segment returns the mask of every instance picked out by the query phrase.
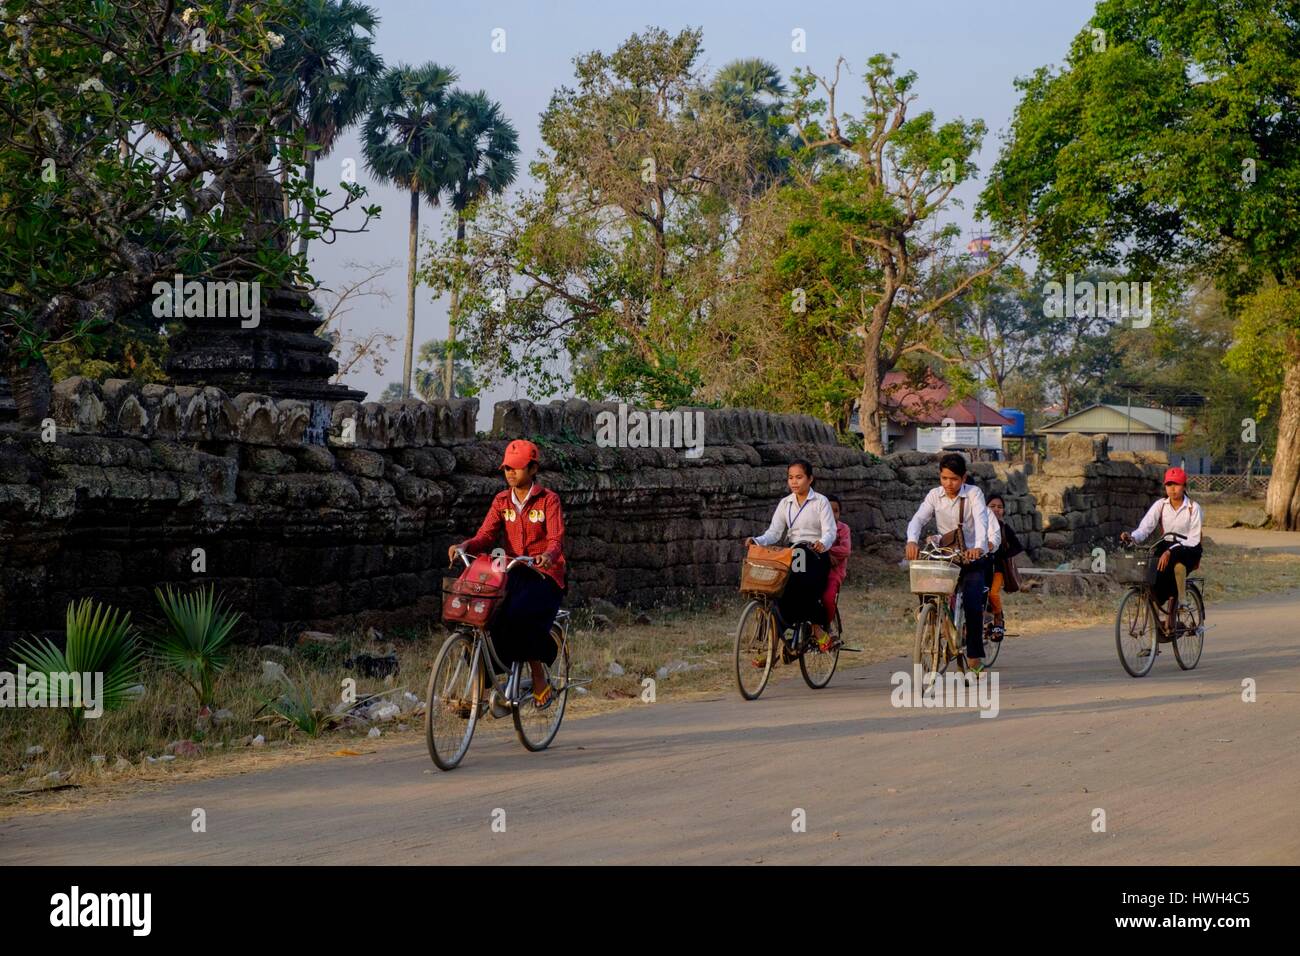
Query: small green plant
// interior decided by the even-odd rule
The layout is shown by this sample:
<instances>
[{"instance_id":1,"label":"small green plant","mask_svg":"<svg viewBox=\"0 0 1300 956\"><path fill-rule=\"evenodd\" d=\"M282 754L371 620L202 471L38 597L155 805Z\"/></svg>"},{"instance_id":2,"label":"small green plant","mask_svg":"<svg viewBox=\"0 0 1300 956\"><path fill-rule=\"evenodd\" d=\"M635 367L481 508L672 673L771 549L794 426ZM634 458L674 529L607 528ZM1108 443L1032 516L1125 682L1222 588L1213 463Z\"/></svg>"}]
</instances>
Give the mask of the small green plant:
<instances>
[{"instance_id":1,"label":"small green plant","mask_svg":"<svg viewBox=\"0 0 1300 956\"><path fill-rule=\"evenodd\" d=\"M201 707L211 707L214 702L214 685L216 676L226 668L229 658L229 640L242 614L224 608L222 598L216 597L214 586L187 594L174 593L169 586L165 592L155 587L155 594L170 627L153 638L153 654L162 664L177 673L196 693Z\"/></svg>"},{"instance_id":2,"label":"small green plant","mask_svg":"<svg viewBox=\"0 0 1300 956\"><path fill-rule=\"evenodd\" d=\"M290 726L314 738L331 729L346 718L345 714L336 714L315 703L307 680L298 685L286 675L282 680L285 687L285 693L278 698L265 700L261 710L269 708L271 713L255 719Z\"/></svg>"},{"instance_id":3,"label":"small green plant","mask_svg":"<svg viewBox=\"0 0 1300 956\"><path fill-rule=\"evenodd\" d=\"M62 649L47 639L34 638L14 645L14 657L27 668L33 685L29 692L40 692L48 703L62 696L66 701L61 707L69 722L69 736L79 742L88 712L115 710L138 698L141 693L141 652L129 615L88 598L66 608L65 645ZM75 680L82 680L82 675L91 675L92 682L101 684L92 690L83 687L70 701L66 692L75 675Z\"/></svg>"}]
</instances>

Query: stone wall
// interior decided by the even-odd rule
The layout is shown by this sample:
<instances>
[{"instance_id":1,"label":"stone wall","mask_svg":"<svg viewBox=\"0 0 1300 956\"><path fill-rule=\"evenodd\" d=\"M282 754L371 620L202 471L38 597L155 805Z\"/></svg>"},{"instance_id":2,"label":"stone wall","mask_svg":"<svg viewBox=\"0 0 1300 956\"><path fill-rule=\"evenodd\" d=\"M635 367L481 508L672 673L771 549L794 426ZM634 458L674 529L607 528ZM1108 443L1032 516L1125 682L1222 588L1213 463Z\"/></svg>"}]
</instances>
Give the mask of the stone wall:
<instances>
[{"instance_id":1,"label":"stone wall","mask_svg":"<svg viewBox=\"0 0 1300 956\"><path fill-rule=\"evenodd\" d=\"M314 431L312 404L245 394L231 397L217 390L70 379L55 388L56 435L0 429L0 646L29 633L58 633L68 601L90 595L130 609L137 621L154 617L153 587L211 582L249 617L240 637L263 642L304 627L324 628L427 621L436 618L448 544L472 534L502 483L497 468L506 439L526 435L543 446L543 482L563 495L573 605L595 596L642 605L734 591L743 538L765 529L776 501L786 494L785 465L796 456L814 462L819 490L838 492L858 546L897 552L909 516L936 479L935 456L908 452L882 460L837 444L832 429L815 419L730 409L704 409L705 447L699 459L672 448L603 448L594 443L596 415L618 406L573 402L498 404L492 438L474 434L477 401L334 404ZM1043 524L1030 493L1032 480L1017 466L977 464L985 490L1006 492L1009 519L1031 551L1042 544ZM1108 475L1085 466L1079 474L1088 496L1107 485ZM203 572L196 572L196 549L202 549Z\"/></svg>"},{"instance_id":2,"label":"stone wall","mask_svg":"<svg viewBox=\"0 0 1300 956\"><path fill-rule=\"evenodd\" d=\"M1042 551L1036 557L1040 563L1051 564L1086 550L1096 543L1113 542L1120 532L1135 528L1152 502L1163 495L1163 455L1135 452L1109 453L1107 436L1072 434L1049 440L1047 460L1041 465L1040 471L1029 478L1029 486L1042 518L1044 531Z\"/></svg>"}]
</instances>

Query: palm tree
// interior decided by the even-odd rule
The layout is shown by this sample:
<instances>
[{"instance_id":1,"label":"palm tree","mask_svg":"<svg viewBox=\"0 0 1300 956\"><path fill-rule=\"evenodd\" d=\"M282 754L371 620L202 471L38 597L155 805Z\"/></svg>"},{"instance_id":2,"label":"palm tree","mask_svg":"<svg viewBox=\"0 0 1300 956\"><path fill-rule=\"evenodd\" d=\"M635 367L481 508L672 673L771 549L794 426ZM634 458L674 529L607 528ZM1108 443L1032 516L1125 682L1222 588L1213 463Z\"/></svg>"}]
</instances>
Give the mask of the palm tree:
<instances>
[{"instance_id":1,"label":"palm tree","mask_svg":"<svg viewBox=\"0 0 1300 956\"><path fill-rule=\"evenodd\" d=\"M421 345L414 380L417 393L426 401L432 401L440 391L445 392L445 362L454 357L447 341L442 339L431 339ZM453 371L453 393L464 395L474 387L472 371L469 362L455 359Z\"/></svg>"},{"instance_id":2,"label":"palm tree","mask_svg":"<svg viewBox=\"0 0 1300 956\"><path fill-rule=\"evenodd\" d=\"M698 107L719 106L753 127L757 135L765 141L765 154L756 186L763 187L783 178L789 159L782 155L782 146L796 149L802 144L780 117L786 107L787 88L776 65L760 58L740 58L723 66L698 96Z\"/></svg>"},{"instance_id":3,"label":"palm tree","mask_svg":"<svg viewBox=\"0 0 1300 956\"><path fill-rule=\"evenodd\" d=\"M502 193L513 181L517 173L518 136L514 126L504 117L499 103L493 102L484 91L472 93L456 89L448 99L449 134L455 159L449 171L447 187L450 205L456 212L456 252L462 256L467 219L476 203L482 199ZM445 398L453 398L457 377L452 373L459 314L459 282L451 287L448 338L444 348L443 388Z\"/></svg>"},{"instance_id":4,"label":"palm tree","mask_svg":"<svg viewBox=\"0 0 1300 956\"><path fill-rule=\"evenodd\" d=\"M371 88L384 69L381 57L372 50L373 36L380 20L371 7L353 0L303 0L298 21L284 28L285 44L272 55L270 68L293 110L292 126L287 132L303 130L311 147L307 152L305 177L309 186L314 186L317 159L330 153L343 131L358 121L368 108ZM305 255L309 241L305 233L310 209L305 202L300 214L302 229L298 243L298 255Z\"/></svg>"},{"instance_id":5,"label":"palm tree","mask_svg":"<svg viewBox=\"0 0 1300 956\"><path fill-rule=\"evenodd\" d=\"M445 109L449 85L457 78L451 69L430 63L419 67L400 65L385 72L372 91L371 108L363 128L363 153L367 167L377 179L408 190L410 195L407 324L402 383L404 397L410 396L414 343L415 295L418 252L418 228L420 200L423 195L435 207L446 186L450 145L445 127L447 119Z\"/></svg>"}]
</instances>

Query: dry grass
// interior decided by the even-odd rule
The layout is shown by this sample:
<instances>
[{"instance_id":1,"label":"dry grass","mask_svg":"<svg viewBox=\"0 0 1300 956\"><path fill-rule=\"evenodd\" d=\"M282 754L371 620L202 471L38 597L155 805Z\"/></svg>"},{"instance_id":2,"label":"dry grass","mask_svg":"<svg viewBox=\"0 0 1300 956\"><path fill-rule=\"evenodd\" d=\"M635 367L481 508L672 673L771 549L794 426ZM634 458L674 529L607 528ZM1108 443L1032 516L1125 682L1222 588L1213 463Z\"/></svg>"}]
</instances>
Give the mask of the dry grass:
<instances>
[{"instance_id":1,"label":"dry grass","mask_svg":"<svg viewBox=\"0 0 1300 956\"><path fill-rule=\"evenodd\" d=\"M1227 528L1233 526L1234 522L1245 520L1253 524L1263 512L1264 501L1262 497L1253 499L1236 496L1226 496L1205 495L1197 498L1203 507L1203 526L1211 528Z\"/></svg>"},{"instance_id":2,"label":"dry grass","mask_svg":"<svg viewBox=\"0 0 1300 956\"><path fill-rule=\"evenodd\" d=\"M347 759L340 751L369 753L422 740L422 718L415 712L382 726L382 738L368 738L366 728L343 728L315 738L255 719L273 688L260 682L262 653L242 647L217 685L217 699L235 714L230 721L203 733L194 733L194 695L176 679L162 672L149 673L145 700L88 724L80 746L67 742L62 715L48 710L0 710L0 816L70 807L162 785L169 781L241 773L306 759ZM737 597L700 609L651 612L651 624L634 624L632 612L620 613L612 630L594 630L586 612L577 612L570 636L574 677L592 678L588 693L571 695L569 714L576 718L640 703L642 680L673 659L697 666L655 681L658 701L735 693L731 656L735 622L744 601ZM915 601L902 570L885 562L855 556L840 606L847 643L863 652L842 655L841 666L871 663L911 653ZM1294 588L1300 577L1300 556L1208 544L1203 568L1209 604ZM1009 652L1014 654L1014 641L1111 623L1118 591L1081 597L1049 596L1032 592L1007 596ZM391 637L401 660L401 674L388 686L380 679L357 678L357 695L388 691L394 700L406 688L424 699L428 672L443 637L441 627ZM353 675L341 661L362 645L357 638L323 656L295 653L285 669L327 706L339 700L342 679ZM202 755L151 764L144 758L161 754L169 740L195 739L204 747ZM480 723L480 733L513 733L510 720ZM66 771L71 788L55 789L44 778L53 771ZM774 680L797 679L797 666L777 668ZM254 749L243 742L258 733L266 736L267 746ZM607 677L611 661L624 667L624 676ZM28 758L24 750L37 743L46 753ZM119 756L130 762L129 769L112 769ZM92 753L106 756L103 766L90 763Z\"/></svg>"}]
</instances>

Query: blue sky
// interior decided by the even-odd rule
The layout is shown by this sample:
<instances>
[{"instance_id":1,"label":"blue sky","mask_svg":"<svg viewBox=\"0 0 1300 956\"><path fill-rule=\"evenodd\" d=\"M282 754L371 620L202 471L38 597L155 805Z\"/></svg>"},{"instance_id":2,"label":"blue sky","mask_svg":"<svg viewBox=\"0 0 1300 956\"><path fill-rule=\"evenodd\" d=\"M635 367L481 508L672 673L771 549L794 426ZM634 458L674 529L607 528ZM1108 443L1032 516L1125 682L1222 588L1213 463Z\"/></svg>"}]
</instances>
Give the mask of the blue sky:
<instances>
[{"instance_id":1,"label":"blue sky","mask_svg":"<svg viewBox=\"0 0 1300 956\"><path fill-rule=\"evenodd\" d=\"M572 58L593 49L610 51L631 34L651 25L673 32L689 26L703 28L706 70L711 72L734 58L759 56L774 62L787 74L800 65L827 72L842 54L855 74L871 53L898 53L900 69L917 71L919 99L912 109L931 109L939 120L981 118L989 127L979 165L982 172L990 167L1017 100L1013 80L1042 65L1061 63L1072 37L1085 25L1094 7L1092 0L988 0L977 2L918 0L904 4L869 1L798 4L768 0L647 3L580 0L541 0L449 5L422 0L367 0L381 17L376 46L387 64L436 62L457 70L461 88L485 90L501 104L520 132L522 174L515 188L528 188L526 167L542 147L536 124L554 89L573 81ZM358 330L381 326L401 337L405 327L407 200L395 190L372 182L365 170L354 128L318 166L318 185L337 184L344 159L354 158L359 180L385 212L365 235L342 235L334 245L312 245L313 272L329 286L348 278L347 262L398 263L383 280L392 300L362 299L346 321ZM446 303L423 289L417 291L416 343L447 334ZM376 399L385 382L401 378L401 348L397 348L382 379L368 370L348 378ZM488 427L493 401L523 394L509 382L497 384L481 398L480 427ZM421 213L422 234L446 228L442 213L425 206ZM968 207L952 216L970 230L969 208L979 184L962 192ZM859 87L850 76L843 108L857 113ZM797 27L806 33L806 53L792 52L791 36ZM504 30L505 52L492 52L493 30Z\"/></svg>"}]
</instances>

